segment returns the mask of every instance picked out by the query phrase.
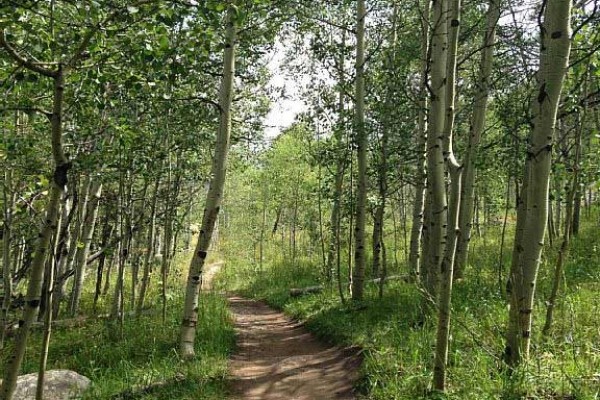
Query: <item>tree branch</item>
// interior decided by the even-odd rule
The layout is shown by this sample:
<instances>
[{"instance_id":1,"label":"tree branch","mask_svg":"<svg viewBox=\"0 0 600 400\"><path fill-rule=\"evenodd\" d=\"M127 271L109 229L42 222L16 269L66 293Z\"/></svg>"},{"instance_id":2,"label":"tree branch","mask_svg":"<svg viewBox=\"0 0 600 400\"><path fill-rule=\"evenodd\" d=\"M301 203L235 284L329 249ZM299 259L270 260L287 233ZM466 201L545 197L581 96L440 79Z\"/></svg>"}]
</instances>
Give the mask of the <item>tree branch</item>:
<instances>
[{"instance_id":1,"label":"tree branch","mask_svg":"<svg viewBox=\"0 0 600 400\"><path fill-rule=\"evenodd\" d=\"M5 31L3 28L0 32L0 46L4 48L11 57L20 65L30 70L38 73L45 76L53 78L57 75L56 71L50 70L44 67L38 63L32 60L22 57L6 40L6 36Z\"/></svg>"}]
</instances>

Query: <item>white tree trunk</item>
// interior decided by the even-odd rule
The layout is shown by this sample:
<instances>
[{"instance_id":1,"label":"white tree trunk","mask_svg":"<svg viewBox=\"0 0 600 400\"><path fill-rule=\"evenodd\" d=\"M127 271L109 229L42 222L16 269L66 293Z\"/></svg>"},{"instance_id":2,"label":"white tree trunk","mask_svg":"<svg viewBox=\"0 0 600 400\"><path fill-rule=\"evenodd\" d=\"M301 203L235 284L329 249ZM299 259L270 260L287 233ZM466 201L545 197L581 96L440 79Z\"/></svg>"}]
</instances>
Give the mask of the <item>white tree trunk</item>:
<instances>
[{"instance_id":1,"label":"white tree trunk","mask_svg":"<svg viewBox=\"0 0 600 400\"><path fill-rule=\"evenodd\" d=\"M532 107L534 125L529 137L523 188L522 212L518 214L518 228L522 229L519 241L515 240L515 251L516 259L512 266L510 276L510 314L507 335L506 359L511 366L515 366L528 359L529 355L534 298L538 271L547 221L549 180L551 165L551 152L558 105L569 58L571 31L570 26L571 0L547 0L543 27L541 34L542 45L538 75L538 91Z\"/></svg>"},{"instance_id":2,"label":"white tree trunk","mask_svg":"<svg viewBox=\"0 0 600 400\"><path fill-rule=\"evenodd\" d=\"M365 57L365 19L366 15L365 0L357 0L357 6L356 55L355 68L356 72L355 85L355 121L358 165L358 172L355 235L355 266L352 276L352 300L359 300L363 299L364 279L366 264L366 237L365 233L367 193L367 150L368 142L365 127L365 81L364 77Z\"/></svg>"},{"instance_id":3,"label":"white tree trunk","mask_svg":"<svg viewBox=\"0 0 600 400\"><path fill-rule=\"evenodd\" d=\"M433 4L433 21L431 63L431 84L430 127L427 139L427 193L429 209L427 233L428 237L427 252L423 257L424 272L426 276L425 287L429 296L435 298L439 273L446 243L445 233L447 221L447 201L446 196L444 158L443 154L446 98L446 72L448 41L446 6L448 0L436 0Z\"/></svg>"},{"instance_id":4,"label":"white tree trunk","mask_svg":"<svg viewBox=\"0 0 600 400\"><path fill-rule=\"evenodd\" d=\"M461 279L467 259L472 226L474 203L474 186L476 170L476 165L481 137L484 129L487 106L490 88L490 79L492 70L496 28L500 15L500 7L499 0L489 0L489 4L486 19L486 30L484 35L483 46L479 68L479 75L477 81L477 89L471 123L468 145L463 163L462 180L459 220L459 228L461 233L457 244L456 255L455 277Z\"/></svg>"},{"instance_id":5,"label":"white tree trunk","mask_svg":"<svg viewBox=\"0 0 600 400\"><path fill-rule=\"evenodd\" d=\"M428 57L429 45L431 0L425 0L421 22L421 30L422 34L421 43L421 54L419 98L418 125L417 152L417 170L415 190L415 197L413 205L409 260L410 274L417 283L420 280L421 268L420 247L424 220L424 207L426 180L426 172L425 168L426 158L427 127L427 109L428 105L427 88L429 61Z\"/></svg>"},{"instance_id":6,"label":"white tree trunk","mask_svg":"<svg viewBox=\"0 0 600 400\"><path fill-rule=\"evenodd\" d=\"M227 14L227 24L223 68L223 78L221 83L219 100L220 112L220 122L211 172L212 177L207 195L205 208L197 245L191 263L187 280L185 301L180 336L180 347L181 355L185 360L194 357L194 345L198 315L199 292L202 281L203 266L206 260L213 232L216 222L222 198L226 174L227 157L229 148L231 125L231 109L235 68L235 45L236 41L235 10L230 2Z\"/></svg>"}]
</instances>

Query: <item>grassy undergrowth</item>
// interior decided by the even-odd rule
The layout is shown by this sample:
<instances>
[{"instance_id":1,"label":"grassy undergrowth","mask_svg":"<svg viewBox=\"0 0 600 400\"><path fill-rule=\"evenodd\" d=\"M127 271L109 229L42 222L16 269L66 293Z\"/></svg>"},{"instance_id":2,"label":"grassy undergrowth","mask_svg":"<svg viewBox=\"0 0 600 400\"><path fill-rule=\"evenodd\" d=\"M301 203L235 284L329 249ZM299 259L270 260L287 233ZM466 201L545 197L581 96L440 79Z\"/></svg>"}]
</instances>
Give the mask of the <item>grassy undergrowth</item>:
<instances>
[{"instance_id":1,"label":"grassy undergrowth","mask_svg":"<svg viewBox=\"0 0 600 400\"><path fill-rule=\"evenodd\" d=\"M413 285L399 281L387 283L383 298L379 299L375 285L368 286L365 301L359 305L341 304L335 286L317 294L293 298L287 293L291 287L303 287L319 283L319 260L301 259L292 266L279 256L261 269L234 258L228 261L227 268L221 276L222 285L248 296L264 300L294 317L305 321L310 330L335 343L346 345L359 345L364 349L365 359L363 367L364 378L360 385L365 398L383 400L433 398L466 399L600 399L600 296L600 250L598 246L600 235L594 222L585 225L579 237L574 240L565 274L566 280L561 289L560 301L555 312L555 325L550 337L544 339L540 333L545 314L544 300L548 297L556 250L548 249L541 265L535 317L532 361L519 370L509 375L501 360L504 344L503 336L507 317L507 307L501 287L508 269L511 248L509 242L505 246L500 282L498 277L500 228L490 229L485 237L474 240L469 266L464 280L455 284L449 365L449 393L443 396L431 393L432 364L435 341L435 318L422 318L420 297Z\"/></svg>"},{"instance_id":2,"label":"grassy undergrowth","mask_svg":"<svg viewBox=\"0 0 600 400\"><path fill-rule=\"evenodd\" d=\"M71 369L92 379L92 386L83 399L206 399L223 400L226 396L227 360L234 346L235 341L233 328L225 300L222 296L206 293L201 296L196 345L197 359L189 363L181 361L178 354L178 338L183 299L183 285L174 273L174 281L169 293L166 321L162 321L156 286L149 296L149 303L152 307L149 312L138 318L126 317L122 331L115 325L104 320L90 318L71 327L54 328L52 336L48 364L48 369ZM42 333L36 330L30 338L22 373L36 372L39 364L40 344L42 340ZM177 260L174 270L186 266L190 259L184 255ZM0 372L10 352L8 348L1 352ZM84 300L84 309L91 306L88 296L92 293L87 291Z\"/></svg>"}]
</instances>

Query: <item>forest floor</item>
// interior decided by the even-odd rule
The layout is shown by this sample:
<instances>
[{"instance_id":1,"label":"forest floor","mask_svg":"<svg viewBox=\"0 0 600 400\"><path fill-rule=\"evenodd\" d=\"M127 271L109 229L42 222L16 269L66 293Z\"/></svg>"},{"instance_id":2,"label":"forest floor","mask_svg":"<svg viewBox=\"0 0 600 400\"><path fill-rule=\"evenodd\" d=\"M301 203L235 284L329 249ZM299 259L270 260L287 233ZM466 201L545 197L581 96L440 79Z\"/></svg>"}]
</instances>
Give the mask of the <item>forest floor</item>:
<instances>
[{"instance_id":1,"label":"forest floor","mask_svg":"<svg viewBox=\"0 0 600 400\"><path fill-rule=\"evenodd\" d=\"M302 324L290 318L261 302L231 295L229 302L234 318L237 335L237 349L230 361L230 368L232 399L259 400L291 399L300 400L329 399L354 399L353 387L359 376L360 357L356 351L330 346L319 340L305 329Z\"/></svg>"}]
</instances>

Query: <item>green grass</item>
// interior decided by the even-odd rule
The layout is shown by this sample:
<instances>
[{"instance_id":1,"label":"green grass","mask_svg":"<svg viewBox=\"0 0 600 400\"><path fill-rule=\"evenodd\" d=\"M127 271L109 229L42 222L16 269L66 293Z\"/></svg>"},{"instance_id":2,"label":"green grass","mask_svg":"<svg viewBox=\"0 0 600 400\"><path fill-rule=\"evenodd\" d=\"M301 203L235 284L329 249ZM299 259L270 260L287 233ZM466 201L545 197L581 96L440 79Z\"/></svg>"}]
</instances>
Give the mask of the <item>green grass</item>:
<instances>
[{"instance_id":1,"label":"green grass","mask_svg":"<svg viewBox=\"0 0 600 400\"><path fill-rule=\"evenodd\" d=\"M364 378L359 384L365 398L386 400L397 399L600 399L600 296L600 250L598 246L600 235L594 221L585 224L580 235L572 242L572 250L566 270L566 282L561 288L561 300L555 312L555 324L550 337L544 339L540 333L545 314L544 301L549 293L556 249L547 251L540 268L539 284L535 314L532 361L510 375L501 361L507 315L507 308L498 279L500 227L490 227L484 238L474 240L470 262L463 281L456 283L453 298L453 314L449 360L449 392L444 395L431 393L432 364L435 341L435 322L433 318L421 318L421 298L413 285L399 281L387 283L384 297L379 299L375 285L368 286L365 299L359 306L341 303L334 287L319 294L293 298L288 295L289 288L319 284L319 259L302 258L291 267L280 255L262 269L235 258L228 260L228 268L221 277L222 284L247 296L262 299L292 316L305 321L308 328L324 338L338 344L362 346L365 358L362 370ZM503 281L509 268L511 243L505 243ZM512 238L512 232L508 232L507 239Z\"/></svg>"},{"instance_id":2,"label":"green grass","mask_svg":"<svg viewBox=\"0 0 600 400\"><path fill-rule=\"evenodd\" d=\"M196 359L190 362L182 362L178 354L178 338L183 299L183 286L180 279L174 275L174 281L169 293L166 321L163 323L160 311L147 313L138 318L126 316L121 337L119 328L112 323L92 318L77 326L66 328L55 328L52 335L48 365L49 369L71 369L92 379L92 386L83 399L205 399L223 400L227 394L227 360L235 344L234 332L226 301L222 296L208 293L201 294L200 315L197 328ZM23 366L23 373L37 372L42 337L41 332L35 330L30 337L29 344ZM160 310L156 286L149 295L153 310ZM185 255L175 262L176 267L184 265L189 258ZM88 291L84 300L84 308L92 308ZM0 358L4 359L10 354L10 347L1 352ZM165 383L147 390L140 390L158 382ZM0 362L1 374L4 363Z\"/></svg>"}]
</instances>

